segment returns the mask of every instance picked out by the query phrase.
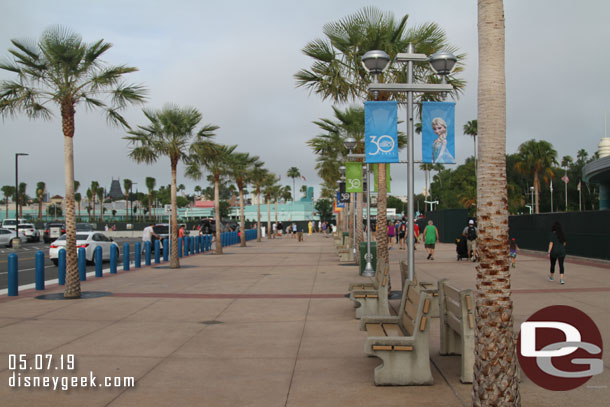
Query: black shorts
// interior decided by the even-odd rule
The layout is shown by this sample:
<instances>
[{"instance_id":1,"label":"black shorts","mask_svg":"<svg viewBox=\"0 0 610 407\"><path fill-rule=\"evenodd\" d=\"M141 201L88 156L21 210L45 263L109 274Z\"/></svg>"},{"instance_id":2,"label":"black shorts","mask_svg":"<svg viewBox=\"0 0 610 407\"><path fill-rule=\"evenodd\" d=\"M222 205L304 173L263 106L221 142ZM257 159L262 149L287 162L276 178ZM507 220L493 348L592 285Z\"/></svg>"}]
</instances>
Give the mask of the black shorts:
<instances>
[{"instance_id":1,"label":"black shorts","mask_svg":"<svg viewBox=\"0 0 610 407\"><path fill-rule=\"evenodd\" d=\"M405 238L405 232L400 232L399 234L399 238L401 239Z\"/></svg>"}]
</instances>

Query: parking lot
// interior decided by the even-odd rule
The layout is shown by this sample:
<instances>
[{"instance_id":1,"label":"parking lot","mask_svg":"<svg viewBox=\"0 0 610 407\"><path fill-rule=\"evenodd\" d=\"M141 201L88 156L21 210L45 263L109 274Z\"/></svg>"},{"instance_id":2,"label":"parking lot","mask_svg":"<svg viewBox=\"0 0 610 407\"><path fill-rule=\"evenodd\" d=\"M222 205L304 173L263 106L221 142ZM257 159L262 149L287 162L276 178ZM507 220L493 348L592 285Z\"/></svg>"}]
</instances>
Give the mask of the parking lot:
<instances>
[{"instance_id":1,"label":"parking lot","mask_svg":"<svg viewBox=\"0 0 610 407\"><path fill-rule=\"evenodd\" d=\"M18 255L19 285L31 284L35 282L35 256L38 251L43 251L45 259L44 265L45 267L45 281L57 279L57 267L50 261L48 256L50 243L46 244L42 242L23 243L22 247L16 249L3 247L0 248L0 290L7 288L8 282L8 258L9 254L14 253ZM114 238L120 248L119 252L120 254L118 261L122 265L123 243L130 243L130 259L134 259L134 242L142 240L137 238ZM87 265L87 272L94 271L94 265ZM108 267L108 263L104 263L104 268Z\"/></svg>"}]
</instances>

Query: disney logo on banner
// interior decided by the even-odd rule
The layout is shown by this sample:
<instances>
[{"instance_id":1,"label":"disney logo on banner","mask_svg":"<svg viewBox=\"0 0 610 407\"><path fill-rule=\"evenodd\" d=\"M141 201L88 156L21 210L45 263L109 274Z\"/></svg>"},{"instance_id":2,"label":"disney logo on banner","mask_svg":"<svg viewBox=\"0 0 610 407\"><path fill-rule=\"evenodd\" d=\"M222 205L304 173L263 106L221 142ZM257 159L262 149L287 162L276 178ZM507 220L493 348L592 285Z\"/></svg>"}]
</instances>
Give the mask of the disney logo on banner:
<instances>
[{"instance_id":1,"label":"disney logo on banner","mask_svg":"<svg viewBox=\"0 0 610 407\"><path fill-rule=\"evenodd\" d=\"M603 373L602 351L603 347L601 336L598 328L588 315L573 307L559 305L547 307L533 314L526 322L522 323L518 341L518 355L519 363L523 371L534 383L548 390L563 391L569 390L579 387L594 376Z\"/></svg>"},{"instance_id":2,"label":"disney logo on banner","mask_svg":"<svg viewBox=\"0 0 610 407\"><path fill-rule=\"evenodd\" d=\"M371 101L365 103L365 154L367 163L391 163L399 161L398 152L397 127L397 105L396 101Z\"/></svg>"},{"instance_id":3,"label":"disney logo on banner","mask_svg":"<svg viewBox=\"0 0 610 407\"><path fill-rule=\"evenodd\" d=\"M361 184L361 180L359 179L347 179L347 181L349 185L349 189L356 189L360 188Z\"/></svg>"}]
</instances>

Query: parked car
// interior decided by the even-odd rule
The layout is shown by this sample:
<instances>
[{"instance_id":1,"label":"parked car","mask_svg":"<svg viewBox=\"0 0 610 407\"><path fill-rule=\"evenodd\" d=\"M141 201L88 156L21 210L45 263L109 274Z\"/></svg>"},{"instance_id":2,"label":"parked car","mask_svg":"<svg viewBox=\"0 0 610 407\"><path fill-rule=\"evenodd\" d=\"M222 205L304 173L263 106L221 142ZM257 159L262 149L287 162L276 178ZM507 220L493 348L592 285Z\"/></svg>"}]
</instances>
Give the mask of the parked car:
<instances>
[{"instance_id":1,"label":"parked car","mask_svg":"<svg viewBox=\"0 0 610 407\"><path fill-rule=\"evenodd\" d=\"M2 222L2 223L1 227L6 229L15 230L16 226L17 223L15 219L4 219ZM20 225L24 223L26 221L23 219L18 219L18 221Z\"/></svg>"},{"instance_id":2,"label":"parked car","mask_svg":"<svg viewBox=\"0 0 610 407\"><path fill-rule=\"evenodd\" d=\"M62 235L66 233L65 225L60 222L50 222L45 224L45 228L43 236L44 243L49 243L54 240L58 238Z\"/></svg>"},{"instance_id":3,"label":"parked car","mask_svg":"<svg viewBox=\"0 0 610 407\"><path fill-rule=\"evenodd\" d=\"M25 237L28 242L39 242L40 240L40 232L36 229L34 224L26 223L21 224L20 222L19 226L19 230L21 234L22 230Z\"/></svg>"},{"instance_id":4,"label":"parked car","mask_svg":"<svg viewBox=\"0 0 610 407\"><path fill-rule=\"evenodd\" d=\"M94 231L94 226L88 223L77 223L76 226L76 232L89 232Z\"/></svg>"},{"instance_id":5,"label":"parked car","mask_svg":"<svg viewBox=\"0 0 610 407\"><path fill-rule=\"evenodd\" d=\"M87 262L94 262L94 251L97 246L102 247L102 260L110 260L110 249L112 245L119 249L119 245L111 238L100 232L78 232L76 235L76 244L77 250L82 247L86 249L86 256ZM58 253L61 248L65 248L66 242L66 236L64 233L50 245L49 252L49 258L57 267L58 261Z\"/></svg>"},{"instance_id":6,"label":"parked car","mask_svg":"<svg viewBox=\"0 0 610 407\"><path fill-rule=\"evenodd\" d=\"M3 245L7 247L12 247L12 240L16 237L16 233L15 230L8 229L4 228L0 228L0 245ZM20 228L20 237L23 241L25 238L25 236Z\"/></svg>"}]
</instances>

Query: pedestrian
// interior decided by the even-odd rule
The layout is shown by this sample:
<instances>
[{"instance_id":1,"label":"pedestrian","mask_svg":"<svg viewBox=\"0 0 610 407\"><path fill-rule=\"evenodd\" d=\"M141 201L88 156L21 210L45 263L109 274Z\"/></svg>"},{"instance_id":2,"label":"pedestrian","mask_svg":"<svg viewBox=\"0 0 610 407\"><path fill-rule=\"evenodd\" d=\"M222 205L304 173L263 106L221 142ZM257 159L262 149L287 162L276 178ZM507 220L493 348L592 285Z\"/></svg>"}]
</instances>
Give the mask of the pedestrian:
<instances>
[{"instance_id":1,"label":"pedestrian","mask_svg":"<svg viewBox=\"0 0 610 407\"><path fill-rule=\"evenodd\" d=\"M516 268L516 259L517 255L520 251L515 238L512 238L509 243L509 256L511 259L511 264L512 268Z\"/></svg>"},{"instance_id":2,"label":"pedestrian","mask_svg":"<svg viewBox=\"0 0 610 407\"><path fill-rule=\"evenodd\" d=\"M154 239L160 240L160 236L154 232L153 225L154 227L154 223L150 223L150 225L144 228L142 236L143 247L143 251L145 250L146 246L146 242L150 242L151 248L151 250L154 246Z\"/></svg>"},{"instance_id":3,"label":"pedestrian","mask_svg":"<svg viewBox=\"0 0 610 407\"><path fill-rule=\"evenodd\" d=\"M109 227L108 224L105 224L104 229L105 232L108 232L109 231Z\"/></svg>"},{"instance_id":4,"label":"pedestrian","mask_svg":"<svg viewBox=\"0 0 610 407\"><path fill-rule=\"evenodd\" d=\"M428 254L427 259L430 260L434 260L434 256L433 258L435 247L435 243L439 240L439 236L438 229L433 225L433 221L429 219L428 224L425 228L423 233L424 237L425 247Z\"/></svg>"},{"instance_id":5,"label":"pedestrian","mask_svg":"<svg viewBox=\"0 0 610 407\"><path fill-rule=\"evenodd\" d=\"M113 224L111 229L112 231L116 231L116 224Z\"/></svg>"},{"instance_id":6,"label":"pedestrian","mask_svg":"<svg viewBox=\"0 0 610 407\"><path fill-rule=\"evenodd\" d=\"M396 244L399 245L399 228L400 222L397 220L395 220L394 223L394 233Z\"/></svg>"},{"instance_id":7,"label":"pedestrian","mask_svg":"<svg viewBox=\"0 0 610 407\"><path fill-rule=\"evenodd\" d=\"M277 227L277 232L279 237L281 237L283 232L283 224L280 220L280 222L278 222Z\"/></svg>"},{"instance_id":8,"label":"pedestrian","mask_svg":"<svg viewBox=\"0 0 610 407\"><path fill-rule=\"evenodd\" d=\"M395 228L391 221L390 221L387 226L388 246L388 250L392 249L392 246L394 238L395 232Z\"/></svg>"},{"instance_id":9,"label":"pedestrian","mask_svg":"<svg viewBox=\"0 0 610 407\"><path fill-rule=\"evenodd\" d=\"M184 225L181 225L178 232L178 237L180 238L184 238L185 234Z\"/></svg>"},{"instance_id":10,"label":"pedestrian","mask_svg":"<svg viewBox=\"0 0 610 407\"><path fill-rule=\"evenodd\" d=\"M312 233L313 225L312 221L309 221L308 224L308 233L311 237Z\"/></svg>"},{"instance_id":11,"label":"pedestrian","mask_svg":"<svg viewBox=\"0 0 610 407\"><path fill-rule=\"evenodd\" d=\"M567 244L565 236L560 223L556 221L552 226L549 240L550 240L547 253L550 260L550 271L549 280L554 281L555 264L558 260L559 266L560 280L560 284L565 284L564 275L564 261L566 254L566 246Z\"/></svg>"},{"instance_id":12,"label":"pedestrian","mask_svg":"<svg viewBox=\"0 0 610 407\"><path fill-rule=\"evenodd\" d=\"M477 245L476 241L478 234L478 228L476 228L474 224L474 220L470 219L468 225L464 228L462 233L463 237L467 239L467 246L468 258L475 262L478 256L477 249Z\"/></svg>"},{"instance_id":13,"label":"pedestrian","mask_svg":"<svg viewBox=\"0 0 610 407\"><path fill-rule=\"evenodd\" d=\"M297 236L297 224L293 222L292 225L292 237L294 240Z\"/></svg>"},{"instance_id":14,"label":"pedestrian","mask_svg":"<svg viewBox=\"0 0 610 407\"><path fill-rule=\"evenodd\" d=\"M406 219L407 218L403 217L399 225L399 250L406 250L406 240L407 224Z\"/></svg>"},{"instance_id":15,"label":"pedestrian","mask_svg":"<svg viewBox=\"0 0 610 407\"><path fill-rule=\"evenodd\" d=\"M322 222L321 229L322 232L324 236L325 234L325 237L327 237L326 232L327 226L327 222L324 222L323 224Z\"/></svg>"},{"instance_id":16,"label":"pedestrian","mask_svg":"<svg viewBox=\"0 0 610 407\"><path fill-rule=\"evenodd\" d=\"M416 250L416 248L419 238L420 234L420 230L418 225L415 221L413 225L414 237L414 250Z\"/></svg>"}]
</instances>

